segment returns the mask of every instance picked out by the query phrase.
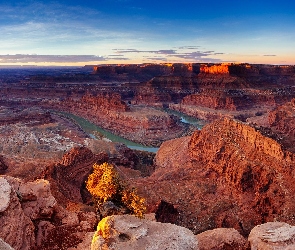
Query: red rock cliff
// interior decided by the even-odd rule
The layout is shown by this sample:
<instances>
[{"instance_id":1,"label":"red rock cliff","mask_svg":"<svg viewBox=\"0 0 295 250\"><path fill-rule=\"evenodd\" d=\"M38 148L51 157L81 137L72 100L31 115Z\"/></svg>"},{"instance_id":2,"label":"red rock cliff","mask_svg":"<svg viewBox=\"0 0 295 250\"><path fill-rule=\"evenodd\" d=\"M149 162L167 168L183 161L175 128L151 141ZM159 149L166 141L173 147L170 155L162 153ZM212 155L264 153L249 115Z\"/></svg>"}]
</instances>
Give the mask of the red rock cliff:
<instances>
[{"instance_id":1,"label":"red rock cliff","mask_svg":"<svg viewBox=\"0 0 295 250\"><path fill-rule=\"evenodd\" d=\"M200 71L201 73L214 74L229 74L229 70L228 65L224 64L220 64L222 65L214 65L210 66L206 65L200 67Z\"/></svg>"},{"instance_id":2,"label":"red rock cliff","mask_svg":"<svg viewBox=\"0 0 295 250\"><path fill-rule=\"evenodd\" d=\"M253 227L264 222L276 220L294 223L295 203L293 197L295 191L294 182L295 157L293 153L287 151L276 141L263 135L252 127L230 119L222 119L205 126L201 131L196 131L191 138L180 138L163 143L156 156L156 171L142 184L138 184L140 190L149 197L148 202L151 207L159 198L175 205L180 213L176 223L188 227L196 233L218 227L233 227L246 236Z\"/></svg>"}]
</instances>

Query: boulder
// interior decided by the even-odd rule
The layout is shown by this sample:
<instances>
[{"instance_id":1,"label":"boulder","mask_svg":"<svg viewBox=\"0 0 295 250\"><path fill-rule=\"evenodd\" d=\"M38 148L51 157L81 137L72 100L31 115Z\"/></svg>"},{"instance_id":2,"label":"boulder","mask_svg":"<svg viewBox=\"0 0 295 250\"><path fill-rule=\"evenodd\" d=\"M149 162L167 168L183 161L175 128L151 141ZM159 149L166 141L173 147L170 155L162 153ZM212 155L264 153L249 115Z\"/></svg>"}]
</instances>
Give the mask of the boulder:
<instances>
[{"instance_id":1,"label":"boulder","mask_svg":"<svg viewBox=\"0 0 295 250\"><path fill-rule=\"evenodd\" d=\"M216 228L218 229L209 230L197 235L196 235L199 245L199 249L202 250L227 250L231 249L240 250L244 250L248 249L248 243L246 239L241 235L240 235L238 231L232 228Z\"/></svg>"},{"instance_id":2,"label":"boulder","mask_svg":"<svg viewBox=\"0 0 295 250\"><path fill-rule=\"evenodd\" d=\"M50 189L50 183L46 180L41 179L31 182L27 182L25 183L17 179L7 176L7 179L16 191L21 202L24 213L32 220L51 218L54 212L54 209L56 205L56 200L52 195Z\"/></svg>"},{"instance_id":3,"label":"boulder","mask_svg":"<svg viewBox=\"0 0 295 250\"><path fill-rule=\"evenodd\" d=\"M250 243L252 250L291 250L295 249L295 227L283 222L270 222L254 227L251 231L248 239Z\"/></svg>"},{"instance_id":4,"label":"boulder","mask_svg":"<svg viewBox=\"0 0 295 250\"><path fill-rule=\"evenodd\" d=\"M0 238L0 249L3 250L14 250L12 247Z\"/></svg>"},{"instance_id":5,"label":"boulder","mask_svg":"<svg viewBox=\"0 0 295 250\"><path fill-rule=\"evenodd\" d=\"M167 223L161 223L137 218L131 215L117 215L107 217L101 220L93 237L91 246L91 250L106 249L112 249L131 250L155 249L153 250L162 249L176 249L189 250L187 249L195 250L199 249L197 240L194 234L188 229Z\"/></svg>"}]
</instances>

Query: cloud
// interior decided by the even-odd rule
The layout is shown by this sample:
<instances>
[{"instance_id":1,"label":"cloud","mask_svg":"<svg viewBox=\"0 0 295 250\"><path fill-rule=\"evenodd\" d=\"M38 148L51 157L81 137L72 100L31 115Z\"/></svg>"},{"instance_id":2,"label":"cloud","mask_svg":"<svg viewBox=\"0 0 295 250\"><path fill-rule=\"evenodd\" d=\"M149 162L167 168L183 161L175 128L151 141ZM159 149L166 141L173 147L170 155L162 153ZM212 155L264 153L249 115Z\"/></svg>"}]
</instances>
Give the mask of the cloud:
<instances>
[{"instance_id":1,"label":"cloud","mask_svg":"<svg viewBox=\"0 0 295 250\"><path fill-rule=\"evenodd\" d=\"M121 54L136 53L140 53L144 54L143 57L148 60L155 61L176 61L179 59L184 59L185 61L196 62L202 61L203 62L218 62L222 61L222 60L218 58L213 58L215 57L213 56L225 54L220 52L216 52L212 50L203 51L197 50L198 46L182 46L177 49L172 49L150 50L140 50L131 48L125 49L114 49L112 50L116 53ZM162 57L157 57L153 56L154 54L163 55ZM184 52L184 50L187 51L189 48L189 52Z\"/></svg>"},{"instance_id":2,"label":"cloud","mask_svg":"<svg viewBox=\"0 0 295 250\"><path fill-rule=\"evenodd\" d=\"M18 63L63 63L82 62L105 61L108 59L106 58L101 56L89 55L32 55L20 54L16 54L14 55L0 55L0 63L13 63L11 64Z\"/></svg>"},{"instance_id":3,"label":"cloud","mask_svg":"<svg viewBox=\"0 0 295 250\"><path fill-rule=\"evenodd\" d=\"M160 54L169 55L176 54L176 50L171 49L163 50L145 50L129 49L113 49L113 50L118 52L116 53L149 53Z\"/></svg>"},{"instance_id":4,"label":"cloud","mask_svg":"<svg viewBox=\"0 0 295 250\"><path fill-rule=\"evenodd\" d=\"M182 47L178 47L178 49L183 49L194 50L200 48L200 46L180 46Z\"/></svg>"},{"instance_id":5,"label":"cloud","mask_svg":"<svg viewBox=\"0 0 295 250\"><path fill-rule=\"evenodd\" d=\"M163 57L144 57L145 59L153 61L167 61L167 58Z\"/></svg>"},{"instance_id":6,"label":"cloud","mask_svg":"<svg viewBox=\"0 0 295 250\"><path fill-rule=\"evenodd\" d=\"M269 57L274 57L278 55L273 55L269 54L271 55L264 55L262 56Z\"/></svg>"}]
</instances>

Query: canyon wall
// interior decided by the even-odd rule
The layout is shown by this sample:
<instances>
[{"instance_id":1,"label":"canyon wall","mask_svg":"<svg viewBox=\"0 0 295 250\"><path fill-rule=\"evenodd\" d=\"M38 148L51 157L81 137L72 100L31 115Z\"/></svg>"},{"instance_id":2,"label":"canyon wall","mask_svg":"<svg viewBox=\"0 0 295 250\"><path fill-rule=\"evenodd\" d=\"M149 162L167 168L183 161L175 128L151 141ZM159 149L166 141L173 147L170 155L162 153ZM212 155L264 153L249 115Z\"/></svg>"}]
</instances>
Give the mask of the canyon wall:
<instances>
[{"instance_id":1,"label":"canyon wall","mask_svg":"<svg viewBox=\"0 0 295 250\"><path fill-rule=\"evenodd\" d=\"M285 150L282 144L262 134L257 130L247 125L230 119L224 118L207 125L200 131L196 131L192 136L164 142L160 148L155 158L156 170L150 177L143 181L137 181L137 186L142 193L148 197L149 209L153 210L153 204L160 198L174 205L179 212L176 224L188 227L196 233L219 227L233 227L244 235L248 235L251 229L256 225L272 220L284 221L291 224L295 222L293 216L295 209L295 203L292 198L294 177L294 154Z\"/></svg>"},{"instance_id":2,"label":"canyon wall","mask_svg":"<svg viewBox=\"0 0 295 250\"><path fill-rule=\"evenodd\" d=\"M188 126L184 124L181 124L177 117L156 109L148 107L128 105L123 101L121 99L120 95L114 94L105 94L107 95L89 96L85 96L80 99L69 99L60 103L55 108L67 111L85 118L92 122L121 136L133 141L139 142L146 145L159 146L162 142L168 138L174 138L182 135L186 133Z\"/></svg>"},{"instance_id":3,"label":"canyon wall","mask_svg":"<svg viewBox=\"0 0 295 250\"><path fill-rule=\"evenodd\" d=\"M231 73L229 71L229 65L225 64L220 64L222 65L214 65L210 66L206 65L207 66L202 66L200 67L200 71L201 73L214 74L227 74Z\"/></svg>"}]
</instances>

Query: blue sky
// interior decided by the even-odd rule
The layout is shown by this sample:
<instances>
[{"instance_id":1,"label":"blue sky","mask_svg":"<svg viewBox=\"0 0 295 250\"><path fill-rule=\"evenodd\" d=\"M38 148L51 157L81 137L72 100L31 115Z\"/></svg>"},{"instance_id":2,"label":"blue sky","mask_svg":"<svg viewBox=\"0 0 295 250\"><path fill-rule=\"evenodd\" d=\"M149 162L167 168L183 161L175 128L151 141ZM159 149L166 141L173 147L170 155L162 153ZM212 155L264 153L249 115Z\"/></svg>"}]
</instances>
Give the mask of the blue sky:
<instances>
[{"instance_id":1,"label":"blue sky","mask_svg":"<svg viewBox=\"0 0 295 250\"><path fill-rule=\"evenodd\" d=\"M178 1L144 0L139 1L129 0L110 0L84 1L76 0L68 1L64 0L56 1L23 1L0 1L0 65L75 65L121 63L178 62L238 62L284 64L295 64L295 0L268 1L264 0L231 1L227 0L219 1L213 0L209 1L189 0Z\"/></svg>"}]
</instances>

